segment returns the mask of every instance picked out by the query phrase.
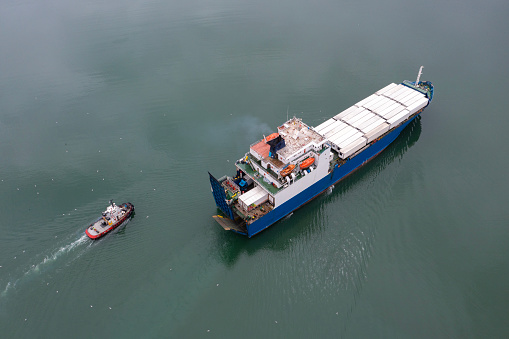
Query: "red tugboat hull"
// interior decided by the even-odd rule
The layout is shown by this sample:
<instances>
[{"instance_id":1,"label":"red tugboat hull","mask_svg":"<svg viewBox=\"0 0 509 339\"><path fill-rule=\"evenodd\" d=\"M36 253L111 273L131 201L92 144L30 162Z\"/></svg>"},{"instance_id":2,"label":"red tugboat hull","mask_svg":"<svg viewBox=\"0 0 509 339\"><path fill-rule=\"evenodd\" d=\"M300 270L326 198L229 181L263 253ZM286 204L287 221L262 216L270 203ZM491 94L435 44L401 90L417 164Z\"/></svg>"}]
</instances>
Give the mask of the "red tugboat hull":
<instances>
[{"instance_id":1,"label":"red tugboat hull","mask_svg":"<svg viewBox=\"0 0 509 339\"><path fill-rule=\"evenodd\" d=\"M86 235L91 239L98 239L102 237L113 230L126 223L133 216L134 212L134 205L128 202L116 207L114 203L108 207L107 211L103 212L103 216L89 226L85 231ZM107 221L113 219L113 221L109 222Z\"/></svg>"}]
</instances>

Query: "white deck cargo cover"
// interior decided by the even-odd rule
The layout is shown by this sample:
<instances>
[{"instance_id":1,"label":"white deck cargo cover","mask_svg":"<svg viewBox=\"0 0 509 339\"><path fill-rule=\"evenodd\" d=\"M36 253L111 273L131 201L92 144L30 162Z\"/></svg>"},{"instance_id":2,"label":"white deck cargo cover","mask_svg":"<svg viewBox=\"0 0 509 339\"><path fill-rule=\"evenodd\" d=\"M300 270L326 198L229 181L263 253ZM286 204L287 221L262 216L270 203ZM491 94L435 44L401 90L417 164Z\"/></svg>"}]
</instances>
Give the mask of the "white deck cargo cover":
<instances>
[{"instance_id":1,"label":"white deck cargo cover","mask_svg":"<svg viewBox=\"0 0 509 339\"><path fill-rule=\"evenodd\" d=\"M373 94L355 104L355 106L359 106L357 107L364 106L362 105L378 97L378 95L377 94Z\"/></svg>"},{"instance_id":2,"label":"white deck cargo cover","mask_svg":"<svg viewBox=\"0 0 509 339\"><path fill-rule=\"evenodd\" d=\"M258 205L268 200L268 193L259 186L255 186L254 188L247 192L241 195L239 198L241 205L246 211L250 205L255 204L253 205Z\"/></svg>"},{"instance_id":3,"label":"white deck cargo cover","mask_svg":"<svg viewBox=\"0 0 509 339\"><path fill-rule=\"evenodd\" d=\"M385 110L386 109L397 103L391 99L387 98L386 97L386 101L381 105L380 105L372 110L374 113L379 114Z\"/></svg>"},{"instance_id":4,"label":"white deck cargo cover","mask_svg":"<svg viewBox=\"0 0 509 339\"><path fill-rule=\"evenodd\" d=\"M344 133L348 130L354 128L349 125L345 123L341 122L342 124L342 125L328 132L324 137L328 139L334 138L334 135L338 134L339 135L338 133Z\"/></svg>"},{"instance_id":5,"label":"white deck cargo cover","mask_svg":"<svg viewBox=\"0 0 509 339\"><path fill-rule=\"evenodd\" d=\"M390 128L390 125L387 123L383 123L368 133L365 134L366 139L367 137L367 142L370 142L387 132Z\"/></svg>"},{"instance_id":6,"label":"white deck cargo cover","mask_svg":"<svg viewBox=\"0 0 509 339\"><path fill-rule=\"evenodd\" d=\"M337 120L333 119L335 118L330 118L332 119L329 119L319 125L315 127L314 128L315 131L319 133L321 132L319 131L326 127Z\"/></svg>"},{"instance_id":7,"label":"white deck cargo cover","mask_svg":"<svg viewBox=\"0 0 509 339\"><path fill-rule=\"evenodd\" d=\"M401 106L400 104L396 102L391 100L391 104L388 106L382 109L376 111L376 112L379 116L383 116L388 113L394 109L399 106Z\"/></svg>"},{"instance_id":8,"label":"white deck cargo cover","mask_svg":"<svg viewBox=\"0 0 509 339\"><path fill-rule=\"evenodd\" d=\"M410 116L410 112L407 110L403 110L403 111L389 119L389 120L386 122L390 124L390 127L391 129L395 127L405 120Z\"/></svg>"},{"instance_id":9,"label":"white deck cargo cover","mask_svg":"<svg viewBox=\"0 0 509 339\"><path fill-rule=\"evenodd\" d=\"M341 125L343 123L340 121L335 120L333 123L322 129L319 133L319 134L323 136L328 133L328 132Z\"/></svg>"},{"instance_id":10,"label":"white deck cargo cover","mask_svg":"<svg viewBox=\"0 0 509 339\"><path fill-rule=\"evenodd\" d=\"M413 114L424 107L428 104L428 99L424 97L410 106L407 107L408 111L409 109L410 114Z\"/></svg>"},{"instance_id":11,"label":"white deck cargo cover","mask_svg":"<svg viewBox=\"0 0 509 339\"><path fill-rule=\"evenodd\" d=\"M406 96L406 93L402 92L405 90L403 89L395 93L390 96L390 99L399 103L399 100L397 99L401 94L405 94Z\"/></svg>"},{"instance_id":12,"label":"white deck cargo cover","mask_svg":"<svg viewBox=\"0 0 509 339\"><path fill-rule=\"evenodd\" d=\"M365 122L373 118L373 117L377 117L375 116L377 115L371 112L368 112L366 115L352 123L350 124L354 127L358 129L360 129L359 127Z\"/></svg>"},{"instance_id":13,"label":"white deck cargo cover","mask_svg":"<svg viewBox=\"0 0 509 339\"><path fill-rule=\"evenodd\" d=\"M375 94L380 95L393 88L397 86L395 83L392 83L388 85L376 92Z\"/></svg>"},{"instance_id":14,"label":"white deck cargo cover","mask_svg":"<svg viewBox=\"0 0 509 339\"><path fill-rule=\"evenodd\" d=\"M346 146L345 147L340 149L339 156L344 159L348 157L356 152L367 144L367 139L363 137L361 137L356 139Z\"/></svg>"},{"instance_id":15,"label":"white deck cargo cover","mask_svg":"<svg viewBox=\"0 0 509 339\"><path fill-rule=\"evenodd\" d=\"M386 120L382 118L379 118L379 119L367 126L362 129L362 132L366 134L367 133L368 133L379 126L380 125L386 122Z\"/></svg>"},{"instance_id":16,"label":"white deck cargo cover","mask_svg":"<svg viewBox=\"0 0 509 339\"><path fill-rule=\"evenodd\" d=\"M405 97L416 92L416 91L411 89L407 87L403 91L393 98L394 99L399 102L401 103Z\"/></svg>"},{"instance_id":17,"label":"white deck cargo cover","mask_svg":"<svg viewBox=\"0 0 509 339\"><path fill-rule=\"evenodd\" d=\"M359 109L359 107L354 105L350 107L339 113L335 116L333 118L337 120L338 120L354 111L358 109Z\"/></svg>"},{"instance_id":18,"label":"white deck cargo cover","mask_svg":"<svg viewBox=\"0 0 509 339\"><path fill-rule=\"evenodd\" d=\"M363 134L363 133L353 128L352 129L345 133L339 135L333 139L329 139L330 141L331 142L338 146L345 140L355 135L362 136Z\"/></svg>"},{"instance_id":19,"label":"white deck cargo cover","mask_svg":"<svg viewBox=\"0 0 509 339\"><path fill-rule=\"evenodd\" d=\"M394 93L398 91L402 88L404 87L404 85L398 84L398 85L387 91L383 93L384 96L389 97Z\"/></svg>"},{"instance_id":20,"label":"white deck cargo cover","mask_svg":"<svg viewBox=\"0 0 509 339\"><path fill-rule=\"evenodd\" d=\"M417 91L413 91L406 96L402 98L401 98L399 102L404 105L407 106L407 103L413 99L420 96L423 96L423 94Z\"/></svg>"},{"instance_id":21,"label":"white deck cargo cover","mask_svg":"<svg viewBox=\"0 0 509 339\"><path fill-rule=\"evenodd\" d=\"M340 142L335 143L340 149L344 148L356 140L362 137L363 137L364 134L361 132L357 132L352 136Z\"/></svg>"},{"instance_id":22,"label":"white deck cargo cover","mask_svg":"<svg viewBox=\"0 0 509 339\"><path fill-rule=\"evenodd\" d=\"M371 110L376 113L379 112L380 112L386 108L394 104L394 100L384 97L385 100L382 101L378 103L378 105L372 107Z\"/></svg>"},{"instance_id":23,"label":"white deck cargo cover","mask_svg":"<svg viewBox=\"0 0 509 339\"><path fill-rule=\"evenodd\" d=\"M384 114L383 118L388 119L386 120L390 119L401 112L405 109L405 107L401 105L398 105L396 108L389 112L385 114Z\"/></svg>"},{"instance_id":24,"label":"white deck cargo cover","mask_svg":"<svg viewBox=\"0 0 509 339\"><path fill-rule=\"evenodd\" d=\"M365 110L353 116L348 116L341 120L351 125L360 119L367 115L371 113L369 110Z\"/></svg>"},{"instance_id":25,"label":"white deck cargo cover","mask_svg":"<svg viewBox=\"0 0 509 339\"><path fill-rule=\"evenodd\" d=\"M371 100L367 102L362 105L364 107L370 109L375 106L382 101L386 99L386 97L382 96L377 96L377 97L372 100Z\"/></svg>"},{"instance_id":26,"label":"white deck cargo cover","mask_svg":"<svg viewBox=\"0 0 509 339\"><path fill-rule=\"evenodd\" d=\"M340 120L344 122L348 122L348 120L358 115L363 113L363 112L367 110L363 107L359 107L358 109L340 118Z\"/></svg>"},{"instance_id":27,"label":"white deck cargo cover","mask_svg":"<svg viewBox=\"0 0 509 339\"><path fill-rule=\"evenodd\" d=\"M333 129L330 130L326 133L322 135L326 138L328 138L350 126L341 121L337 121L337 124L335 124Z\"/></svg>"},{"instance_id":28,"label":"white deck cargo cover","mask_svg":"<svg viewBox=\"0 0 509 339\"><path fill-rule=\"evenodd\" d=\"M386 120L382 118L377 115L374 115L374 116L360 124L359 126L356 126L356 128L362 131L363 131L364 128L370 125L376 121L382 119L383 119L384 122Z\"/></svg>"},{"instance_id":29,"label":"white deck cargo cover","mask_svg":"<svg viewBox=\"0 0 509 339\"><path fill-rule=\"evenodd\" d=\"M408 88L408 87L401 85L400 85L398 89L395 91L391 93L386 95L388 97L392 99L394 99L400 95L401 94L405 92Z\"/></svg>"},{"instance_id":30,"label":"white deck cargo cover","mask_svg":"<svg viewBox=\"0 0 509 339\"><path fill-rule=\"evenodd\" d=\"M404 103L407 107L412 105L418 101L426 97L425 96L425 95L421 93L417 92L418 94L417 96L410 98L406 99L405 97L405 103Z\"/></svg>"}]
</instances>

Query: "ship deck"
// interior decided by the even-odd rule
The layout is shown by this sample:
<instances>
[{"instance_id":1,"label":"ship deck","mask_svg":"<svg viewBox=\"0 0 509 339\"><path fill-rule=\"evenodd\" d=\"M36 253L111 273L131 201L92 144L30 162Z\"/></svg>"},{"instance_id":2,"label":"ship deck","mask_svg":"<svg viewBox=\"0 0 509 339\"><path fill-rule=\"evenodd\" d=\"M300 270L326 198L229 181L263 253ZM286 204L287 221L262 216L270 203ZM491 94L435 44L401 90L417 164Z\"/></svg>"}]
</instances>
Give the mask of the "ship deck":
<instances>
[{"instance_id":1,"label":"ship deck","mask_svg":"<svg viewBox=\"0 0 509 339\"><path fill-rule=\"evenodd\" d=\"M276 187L271 184L264 181L262 176L261 176L255 171L254 171L248 163L240 163L240 162L235 165L241 170L248 175L265 189L268 191L272 194L276 194L280 189Z\"/></svg>"},{"instance_id":2,"label":"ship deck","mask_svg":"<svg viewBox=\"0 0 509 339\"><path fill-rule=\"evenodd\" d=\"M89 231L92 235L92 232L96 232L98 234L102 233L111 228L111 225L104 225L102 222L102 218L94 222L90 227L89 225ZM92 229L91 231L90 229L91 227Z\"/></svg>"}]
</instances>

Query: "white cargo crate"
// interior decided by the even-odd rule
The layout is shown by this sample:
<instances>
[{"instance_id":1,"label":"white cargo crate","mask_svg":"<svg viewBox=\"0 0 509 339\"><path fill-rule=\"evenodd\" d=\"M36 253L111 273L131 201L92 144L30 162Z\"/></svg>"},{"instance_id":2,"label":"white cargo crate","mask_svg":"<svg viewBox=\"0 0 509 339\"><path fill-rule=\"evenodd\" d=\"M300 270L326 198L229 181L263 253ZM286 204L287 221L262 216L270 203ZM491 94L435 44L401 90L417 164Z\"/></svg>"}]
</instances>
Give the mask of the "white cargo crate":
<instances>
[{"instance_id":1,"label":"white cargo crate","mask_svg":"<svg viewBox=\"0 0 509 339\"><path fill-rule=\"evenodd\" d=\"M256 206L268 200L268 193L261 188L260 186L256 186L249 191L241 195L239 198L240 203L244 210L249 210L252 205Z\"/></svg>"},{"instance_id":2,"label":"white cargo crate","mask_svg":"<svg viewBox=\"0 0 509 339\"><path fill-rule=\"evenodd\" d=\"M336 121L334 118L330 118L332 119L329 119L317 126L312 129L318 133L320 133L321 130Z\"/></svg>"},{"instance_id":3,"label":"white cargo crate","mask_svg":"<svg viewBox=\"0 0 509 339\"><path fill-rule=\"evenodd\" d=\"M380 101L370 107L370 110L374 112L375 112L381 108L382 107L386 107L394 102L392 99L385 97L382 98L384 99Z\"/></svg>"},{"instance_id":4,"label":"white cargo crate","mask_svg":"<svg viewBox=\"0 0 509 339\"><path fill-rule=\"evenodd\" d=\"M360 126L365 122L377 116L374 113L370 112L368 114L352 123L350 123L352 126L359 129L359 125Z\"/></svg>"},{"instance_id":5,"label":"white cargo crate","mask_svg":"<svg viewBox=\"0 0 509 339\"><path fill-rule=\"evenodd\" d=\"M402 112L405 108L404 106L400 105L399 104L396 108L389 112L384 115L384 117L386 120L390 119L396 115L397 115Z\"/></svg>"},{"instance_id":6,"label":"white cargo crate","mask_svg":"<svg viewBox=\"0 0 509 339\"><path fill-rule=\"evenodd\" d=\"M350 137L335 144L340 148L340 149L345 147L354 141L358 139L364 135L362 132L359 132Z\"/></svg>"},{"instance_id":7,"label":"white cargo crate","mask_svg":"<svg viewBox=\"0 0 509 339\"><path fill-rule=\"evenodd\" d=\"M350 129L346 130L345 131L344 133L340 133L335 135L334 138L330 139L329 140L337 145L339 143L344 140L345 140L354 135L361 132L353 128Z\"/></svg>"},{"instance_id":8,"label":"white cargo crate","mask_svg":"<svg viewBox=\"0 0 509 339\"><path fill-rule=\"evenodd\" d=\"M362 131L364 134L368 133L379 126L387 121L382 118L378 119L380 120L377 120L369 125L363 128Z\"/></svg>"},{"instance_id":9,"label":"white cargo crate","mask_svg":"<svg viewBox=\"0 0 509 339\"><path fill-rule=\"evenodd\" d=\"M385 122L380 125L364 135L367 139L367 142L370 142L387 132L390 128L390 126L389 124Z\"/></svg>"},{"instance_id":10,"label":"white cargo crate","mask_svg":"<svg viewBox=\"0 0 509 339\"><path fill-rule=\"evenodd\" d=\"M387 107L382 110L376 111L376 112L378 115L383 117L386 114L390 112L396 108L396 107L401 106L400 104L396 102L391 99L391 104Z\"/></svg>"},{"instance_id":11,"label":"white cargo crate","mask_svg":"<svg viewBox=\"0 0 509 339\"><path fill-rule=\"evenodd\" d=\"M378 114L379 114L389 107L395 104L395 103L392 99L386 98L386 101L381 105L371 110L375 113Z\"/></svg>"},{"instance_id":12,"label":"white cargo crate","mask_svg":"<svg viewBox=\"0 0 509 339\"><path fill-rule=\"evenodd\" d=\"M377 94L373 94L355 104L355 106L361 107L359 106L361 106L365 103L366 103L375 98L379 96Z\"/></svg>"},{"instance_id":13,"label":"white cargo crate","mask_svg":"<svg viewBox=\"0 0 509 339\"><path fill-rule=\"evenodd\" d=\"M389 97L394 100L397 101L397 99L396 98L403 93L405 93L408 88L405 86L401 86L398 90L390 94Z\"/></svg>"},{"instance_id":14,"label":"white cargo crate","mask_svg":"<svg viewBox=\"0 0 509 339\"><path fill-rule=\"evenodd\" d=\"M359 107L354 105L350 107L339 113L335 116L334 115L334 119L338 120L344 116L345 116L350 113L359 108Z\"/></svg>"},{"instance_id":15,"label":"white cargo crate","mask_svg":"<svg viewBox=\"0 0 509 339\"><path fill-rule=\"evenodd\" d=\"M411 98L405 99L406 100L405 105L407 107L412 105L423 98L425 98L424 94L420 93L419 92L416 96Z\"/></svg>"},{"instance_id":16,"label":"white cargo crate","mask_svg":"<svg viewBox=\"0 0 509 339\"><path fill-rule=\"evenodd\" d=\"M364 135L362 132L359 132L355 134L348 138L336 143L340 148L344 148L345 147L354 141L358 139Z\"/></svg>"},{"instance_id":17,"label":"white cargo crate","mask_svg":"<svg viewBox=\"0 0 509 339\"><path fill-rule=\"evenodd\" d=\"M349 114L348 114L341 118L341 121L346 122L348 122L348 120L359 114L362 114L366 109L363 107L359 107L358 109L354 111Z\"/></svg>"},{"instance_id":18,"label":"white cargo crate","mask_svg":"<svg viewBox=\"0 0 509 339\"><path fill-rule=\"evenodd\" d=\"M410 116L410 112L407 110L403 110L403 111L393 117L386 122L390 124L390 127L391 129L397 126L402 122L407 119Z\"/></svg>"},{"instance_id":19,"label":"white cargo crate","mask_svg":"<svg viewBox=\"0 0 509 339\"><path fill-rule=\"evenodd\" d=\"M367 142L366 138L362 137L360 137L349 144L343 148L340 149L339 156L344 159L350 156L356 152L367 144Z\"/></svg>"},{"instance_id":20,"label":"white cargo crate","mask_svg":"<svg viewBox=\"0 0 509 339\"><path fill-rule=\"evenodd\" d=\"M333 131L329 132L327 136L325 138L329 140L332 139L352 129L352 127L346 124L340 128L334 129Z\"/></svg>"},{"instance_id":21,"label":"white cargo crate","mask_svg":"<svg viewBox=\"0 0 509 339\"><path fill-rule=\"evenodd\" d=\"M370 125L376 121L381 120L381 121L385 121L386 120L376 115L375 115L369 119L365 121L361 124L358 126L356 126L356 128L364 132L363 129Z\"/></svg>"},{"instance_id":22,"label":"white cargo crate","mask_svg":"<svg viewBox=\"0 0 509 339\"><path fill-rule=\"evenodd\" d=\"M331 135L327 138L325 139L331 140L335 139L339 137L348 133L350 133L353 131L357 131L356 129L350 126L345 124L346 126L346 127L342 129Z\"/></svg>"},{"instance_id":23,"label":"white cargo crate","mask_svg":"<svg viewBox=\"0 0 509 339\"><path fill-rule=\"evenodd\" d=\"M399 102L401 102L401 99L405 97L410 94L414 93L415 91L407 87L406 87L391 98Z\"/></svg>"},{"instance_id":24,"label":"white cargo crate","mask_svg":"<svg viewBox=\"0 0 509 339\"><path fill-rule=\"evenodd\" d=\"M404 87L406 86L399 84L397 86L392 88L392 89L389 90L384 93L382 94L387 97L391 97L392 94L400 90Z\"/></svg>"},{"instance_id":25,"label":"white cargo crate","mask_svg":"<svg viewBox=\"0 0 509 339\"><path fill-rule=\"evenodd\" d=\"M323 136L336 127L340 126L343 123L340 121L335 120L334 122L323 129L319 132L322 136Z\"/></svg>"},{"instance_id":26,"label":"white cargo crate","mask_svg":"<svg viewBox=\"0 0 509 339\"><path fill-rule=\"evenodd\" d=\"M428 104L428 100L427 98L423 98L420 100L408 107L406 108L409 110L410 114L413 114L424 107Z\"/></svg>"},{"instance_id":27,"label":"white cargo crate","mask_svg":"<svg viewBox=\"0 0 509 339\"><path fill-rule=\"evenodd\" d=\"M365 103L362 106L369 109L374 106L378 104L381 101L387 98L383 96L377 96L376 98Z\"/></svg>"},{"instance_id":28,"label":"white cargo crate","mask_svg":"<svg viewBox=\"0 0 509 339\"><path fill-rule=\"evenodd\" d=\"M394 101L388 98L384 97L386 99L375 106L371 108L371 111L377 113L375 112L380 111L389 106L393 104L394 102Z\"/></svg>"},{"instance_id":29,"label":"white cargo crate","mask_svg":"<svg viewBox=\"0 0 509 339\"><path fill-rule=\"evenodd\" d=\"M329 139L331 142L337 145L342 141L347 139L352 136L358 133L360 133L359 131L353 128L351 129L350 129L344 133L339 133L341 134L336 136L332 139Z\"/></svg>"},{"instance_id":30,"label":"white cargo crate","mask_svg":"<svg viewBox=\"0 0 509 339\"><path fill-rule=\"evenodd\" d=\"M399 101L402 105L407 106L408 106L408 102L412 100L412 99L422 95L420 92L416 91L412 91L412 92L405 96L401 98L400 99Z\"/></svg>"},{"instance_id":31,"label":"white cargo crate","mask_svg":"<svg viewBox=\"0 0 509 339\"><path fill-rule=\"evenodd\" d=\"M337 122L340 124L335 125L333 129L330 130L326 133L322 135L326 138L328 138L344 129L348 127L349 126L345 123L340 121Z\"/></svg>"},{"instance_id":32,"label":"white cargo crate","mask_svg":"<svg viewBox=\"0 0 509 339\"><path fill-rule=\"evenodd\" d=\"M376 92L375 94L380 95L393 88L397 86L395 83L392 83L388 85Z\"/></svg>"},{"instance_id":33,"label":"white cargo crate","mask_svg":"<svg viewBox=\"0 0 509 339\"><path fill-rule=\"evenodd\" d=\"M352 124L354 123L365 116L371 113L369 110L364 110L356 115L348 118L347 120L342 120L344 121L350 125L354 125Z\"/></svg>"}]
</instances>

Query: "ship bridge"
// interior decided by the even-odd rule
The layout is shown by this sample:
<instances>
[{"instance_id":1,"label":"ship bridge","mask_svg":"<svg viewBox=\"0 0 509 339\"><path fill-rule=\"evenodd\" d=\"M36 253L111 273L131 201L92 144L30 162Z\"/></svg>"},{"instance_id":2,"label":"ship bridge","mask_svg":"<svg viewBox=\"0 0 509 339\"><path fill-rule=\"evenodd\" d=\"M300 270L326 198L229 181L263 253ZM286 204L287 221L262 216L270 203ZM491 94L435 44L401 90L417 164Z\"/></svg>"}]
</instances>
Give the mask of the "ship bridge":
<instances>
[{"instance_id":1,"label":"ship bridge","mask_svg":"<svg viewBox=\"0 0 509 339\"><path fill-rule=\"evenodd\" d=\"M278 159L283 163L287 164L295 161L300 157L310 151L315 151L317 152L321 150L326 140L323 136L316 132L309 126L300 119L295 117L278 127L278 132L285 140L286 146L278 151L277 150Z\"/></svg>"}]
</instances>

